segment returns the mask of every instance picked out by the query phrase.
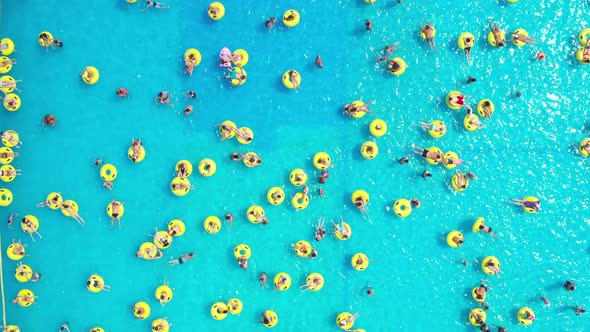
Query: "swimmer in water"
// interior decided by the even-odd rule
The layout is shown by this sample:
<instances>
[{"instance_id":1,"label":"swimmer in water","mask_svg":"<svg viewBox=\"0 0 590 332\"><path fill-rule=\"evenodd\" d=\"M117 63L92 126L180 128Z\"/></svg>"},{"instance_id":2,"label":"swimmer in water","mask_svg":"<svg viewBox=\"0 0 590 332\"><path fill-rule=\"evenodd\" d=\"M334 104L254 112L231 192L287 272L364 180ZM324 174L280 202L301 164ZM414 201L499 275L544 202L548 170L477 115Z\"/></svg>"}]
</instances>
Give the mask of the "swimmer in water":
<instances>
[{"instance_id":1,"label":"swimmer in water","mask_svg":"<svg viewBox=\"0 0 590 332\"><path fill-rule=\"evenodd\" d=\"M97 158L99 159L96 159L94 163L96 167L97 166L98 166L102 164L103 163L103 159L101 158Z\"/></svg>"},{"instance_id":2,"label":"swimmer in water","mask_svg":"<svg viewBox=\"0 0 590 332\"><path fill-rule=\"evenodd\" d=\"M323 198L324 196L324 190L323 188L319 188L318 191L318 195Z\"/></svg>"},{"instance_id":3,"label":"swimmer in water","mask_svg":"<svg viewBox=\"0 0 590 332\"><path fill-rule=\"evenodd\" d=\"M193 91L191 90L182 94L187 98L196 98L197 96L197 94Z\"/></svg>"},{"instance_id":4,"label":"swimmer in water","mask_svg":"<svg viewBox=\"0 0 590 332\"><path fill-rule=\"evenodd\" d=\"M472 172L468 171L470 172L467 172L467 174L471 180L475 180L476 179L476 175Z\"/></svg>"},{"instance_id":5,"label":"swimmer in water","mask_svg":"<svg viewBox=\"0 0 590 332\"><path fill-rule=\"evenodd\" d=\"M116 94L120 97L128 97L128 90L125 88L119 88L116 90Z\"/></svg>"},{"instance_id":6,"label":"swimmer in water","mask_svg":"<svg viewBox=\"0 0 590 332\"><path fill-rule=\"evenodd\" d=\"M473 83L477 81L476 78L472 77L473 76L468 76L467 84L469 84Z\"/></svg>"},{"instance_id":7,"label":"swimmer in water","mask_svg":"<svg viewBox=\"0 0 590 332\"><path fill-rule=\"evenodd\" d=\"M241 268L246 269L248 268L248 259L245 257L241 257L238 259L238 263Z\"/></svg>"},{"instance_id":8,"label":"swimmer in water","mask_svg":"<svg viewBox=\"0 0 590 332\"><path fill-rule=\"evenodd\" d=\"M275 23L276 23L276 18L274 17L270 17L270 18L266 20L265 24L268 29L272 29L273 28Z\"/></svg>"},{"instance_id":9,"label":"swimmer in water","mask_svg":"<svg viewBox=\"0 0 590 332\"><path fill-rule=\"evenodd\" d=\"M432 176L432 174L426 169L424 169L421 175L425 180Z\"/></svg>"},{"instance_id":10,"label":"swimmer in water","mask_svg":"<svg viewBox=\"0 0 590 332\"><path fill-rule=\"evenodd\" d=\"M397 42L395 43L390 45L386 45L384 49L384 52L387 54L391 54L397 50L397 46L401 43Z\"/></svg>"},{"instance_id":11,"label":"swimmer in water","mask_svg":"<svg viewBox=\"0 0 590 332\"><path fill-rule=\"evenodd\" d=\"M53 44L58 47L63 47L63 43L62 41L58 39L54 39L54 40Z\"/></svg>"},{"instance_id":12,"label":"swimmer in water","mask_svg":"<svg viewBox=\"0 0 590 332\"><path fill-rule=\"evenodd\" d=\"M8 218L8 228L11 228L12 223L13 225L14 217L19 215L17 214L19 213L11 213Z\"/></svg>"},{"instance_id":13,"label":"swimmer in water","mask_svg":"<svg viewBox=\"0 0 590 332\"><path fill-rule=\"evenodd\" d=\"M492 228L482 223L481 223L478 228L480 230L486 233L487 233L493 237L496 238L495 234L493 232Z\"/></svg>"},{"instance_id":14,"label":"swimmer in water","mask_svg":"<svg viewBox=\"0 0 590 332\"><path fill-rule=\"evenodd\" d=\"M193 109L193 107L194 106L190 105L188 106L183 110L183 114L186 115L190 115L188 114L192 113Z\"/></svg>"},{"instance_id":15,"label":"swimmer in water","mask_svg":"<svg viewBox=\"0 0 590 332\"><path fill-rule=\"evenodd\" d=\"M440 125L435 125L434 123L430 123L420 122L421 128L427 131L433 131L441 133L443 133L447 131L447 128L445 124L444 123Z\"/></svg>"},{"instance_id":16,"label":"swimmer in water","mask_svg":"<svg viewBox=\"0 0 590 332\"><path fill-rule=\"evenodd\" d=\"M539 211L541 204L539 200L531 202L530 201L513 198L511 200L513 204L515 204L525 208L531 209L535 212L538 212L538 209Z\"/></svg>"},{"instance_id":17,"label":"swimmer in water","mask_svg":"<svg viewBox=\"0 0 590 332\"><path fill-rule=\"evenodd\" d=\"M264 272L262 272L259 277L259 283L261 287L261 288L265 288L267 280L267 274Z\"/></svg>"},{"instance_id":18,"label":"swimmer in water","mask_svg":"<svg viewBox=\"0 0 590 332\"><path fill-rule=\"evenodd\" d=\"M365 24L364 22L366 30L370 32L371 34L372 32L372 24L371 20L365 19Z\"/></svg>"},{"instance_id":19,"label":"swimmer in water","mask_svg":"<svg viewBox=\"0 0 590 332\"><path fill-rule=\"evenodd\" d=\"M465 266L467 266L468 265L468 261L466 259L462 259L461 264Z\"/></svg>"},{"instance_id":20,"label":"swimmer in water","mask_svg":"<svg viewBox=\"0 0 590 332\"><path fill-rule=\"evenodd\" d=\"M226 213L225 215L225 219L229 224L229 226L230 230L233 225L234 218L232 214L230 213Z\"/></svg>"},{"instance_id":21,"label":"swimmer in water","mask_svg":"<svg viewBox=\"0 0 590 332\"><path fill-rule=\"evenodd\" d=\"M71 332L69 327L69 323L65 322L67 323L62 324L59 330L60 332L62 331Z\"/></svg>"},{"instance_id":22,"label":"swimmer in water","mask_svg":"<svg viewBox=\"0 0 590 332\"><path fill-rule=\"evenodd\" d=\"M183 263L192 259L196 256L195 255L194 253L185 253L179 257L168 261L168 266L171 266L183 264Z\"/></svg>"},{"instance_id":23,"label":"swimmer in water","mask_svg":"<svg viewBox=\"0 0 590 332\"><path fill-rule=\"evenodd\" d=\"M318 224L316 227L315 234L315 240L317 241L321 241L325 236L326 232L324 227L325 221L325 217L321 216L323 217L320 217Z\"/></svg>"},{"instance_id":24,"label":"swimmer in water","mask_svg":"<svg viewBox=\"0 0 590 332\"><path fill-rule=\"evenodd\" d=\"M158 9L169 8L168 4L156 2L155 1L147 0L146 2L146 6L142 11L148 10L149 8L153 7Z\"/></svg>"},{"instance_id":25,"label":"swimmer in water","mask_svg":"<svg viewBox=\"0 0 590 332\"><path fill-rule=\"evenodd\" d=\"M373 290L372 286L368 285L367 288L367 292L366 290L367 295L371 296L372 295L374 294L374 288Z\"/></svg>"},{"instance_id":26,"label":"swimmer in water","mask_svg":"<svg viewBox=\"0 0 590 332\"><path fill-rule=\"evenodd\" d=\"M51 114L46 114L48 115L45 115L42 121L42 122L44 125L48 125L54 127L57 121L55 117Z\"/></svg>"},{"instance_id":27,"label":"swimmer in water","mask_svg":"<svg viewBox=\"0 0 590 332\"><path fill-rule=\"evenodd\" d=\"M114 228L114 221L117 220L119 228L120 230L121 228L121 222L120 217L121 219L120 213L123 207L125 202L118 202L113 199L111 203L111 227Z\"/></svg>"},{"instance_id":28,"label":"swimmer in water","mask_svg":"<svg viewBox=\"0 0 590 332\"><path fill-rule=\"evenodd\" d=\"M109 190L112 190L114 185L112 182L106 181L104 183L103 181L103 186Z\"/></svg>"},{"instance_id":29,"label":"swimmer in water","mask_svg":"<svg viewBox=\"0 0 590 332\"><path fill-rule=\"evenodd\" d=\"M563 287L566 291L570 292L575 291L576 287L576 285L571 281L567 280Z\"/></svg>"},{"instance_id":30,"label":"swimmer in water","mask_svg":"<svg viewBox=\"0 0 590 332\"><path fill-rule=\"evenodd\" d=\"M503 32L499 29L497 23L494 22L490 20L489 22L488 20L488 24L494 37L495 43L495 47L497 48L503 46L504 46L506 41L504 36L502 36Z\"/></svg>"},{"instance_id":31,"label":"swimmer in water","mask_svg":"<svg viewBox=\"0 0 590 332\"><path fill-rule=\"evenodd\" d=\"M420 208L421 204L421 202L416 198L412 198L411 201L412 206L415 208Z\"/></svg>"},{"instance_id":32,"label":"swimmer in water","mask_svg":"<svg viewBox=\"0 0 590 332\"><path fill-rule=\"evenodd\" d=\"M319 68L323 68L323 63L321 58L320 55L317 55L315 61L316 66Z\"/></svg>"},{"instance_id":33,"label":"swimmer in water","mask_svg":"<svg viewBox=\"0 0 590 332\"><path fill-rule=\"evenodd\" d=\"M327 180L328 179L330 174L329 173L326 169L322 170L321 169L321 173L318 179L318 181L320 184L324 184Z\"/></svg>"},{"instance_id":34,"label":"swimmer in water","mask_svg":"<svg viewBox=\"0 0 590 332\"><path fill-rule=\"evenodd\" d=\"M541 295L537 295L547 306L551 306L551 304L549 300L547 300L549 299Z\"/></svg>"},{"instance_id":35,"label":"swimmer in water","mask_svg":"<svg viewBox=\"0 0 590 332\"><path fill-rule=\"evenodd\" d=\"M581 306L577 306L573 307L573 309L577 316L579 316L581 314L586 312L585 308L584 308Z\"/></svg>"},{"instance_id":36,"label":"swimmer in water","mask_svg":"<svg viewBox=\"0 0 590 332\"><path fill-rule=\"evenodd\" d=\"M409 163L409 155L406 155L406 156L398 160L399 164L403 164L401 165L408 163Z\"/></svg>"},{"instance_id":37,"label":"swimmer in water","mask_svg":"<svg viewBox=\"0 0 590 332\"><path fill-rule=\"evenodd\" d=\"M163 104L167 104L171 106L172 107L174 107L170 99L171 95L170 93L166 91L161 91L163 92L159 92L157 96L155 98L155 104L158 105L158 101L159 102Z\"/></svg>"},{"instance_id":38,"label":"swimmer in water","mask_svg":"<svg viewBox=\"0 0 590 332\"><path fill-rule=\"evenodd\" d=\"M426 22L425 26L422 26L422 22L420 22L420 29L422 34L423 32L425 39L426 39L431 50L434 49L432 50L438 51L436 43L434 39L434 33L435 33L433 24L427 20L424 21Z\"/></svg>"}]
</instances>

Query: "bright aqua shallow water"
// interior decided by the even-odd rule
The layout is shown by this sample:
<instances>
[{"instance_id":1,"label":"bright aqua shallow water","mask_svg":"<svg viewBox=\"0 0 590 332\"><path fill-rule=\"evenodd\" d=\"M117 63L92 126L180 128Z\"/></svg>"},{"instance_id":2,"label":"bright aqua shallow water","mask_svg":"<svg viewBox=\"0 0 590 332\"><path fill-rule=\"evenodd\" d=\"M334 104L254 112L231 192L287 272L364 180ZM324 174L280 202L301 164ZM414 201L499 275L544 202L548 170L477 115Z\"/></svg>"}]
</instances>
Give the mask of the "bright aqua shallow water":
<instances>
[{"instance_id":1,"label":"bright aqua shallow water","mask_svg":"<svg viewBox=\"0 0 590 332\"><path fill-rule=\"evenodd\" d=\"M2 230L3 246L16 237L27 243L30 256L22 260L44 275L36 284L20 284L12 277L16 263L4 258L5 291L9 300L24 286L38 294L38 304L26 309L7 303L7 319L25 331L51 331L67 320L75 331L86 331L97 325L109 331L148 331L151 318L168 317L174 331L265 330L257 321L263 310L271 308L279 314L278 331L337 331L333 321L340 310L361 314L354 327L374 331L420 331L432 327L442 331L471 331L466 314L476 306L468 292L484 278L493 288L488 295L488 322L506 326L512 331L526 330L515 322L515 312L525 304L536 311L535 331L583 331L590 328L587 316L576 317L569 306L589 305L588 252L588 163L576 151L576 146L588 133L587 69L573 60L577 32L588 25L586 4L557 1L521 1L517 4L460 2L446 3L380 1L371 7L361 2L226 3L227 16L213 24L205 14L207 3L170 2L172 9L140 12L139 7L125 3L36 1L32 2L3 2L2 35L15 40L18 63L9 74L21 80L23 107L16 113L0 112L0 128L18 130L24 143L14 164L24 174L8 185L15 195L14 203L2 213L34 214L40 219L43 239L33 242L16 227ZM267 188L282 185L289 196L297 190L287 180L291 168L304 167L312 177L311 192L319 189L310 159L317 151L328 151L335 163L322 200L314 195L308 209L296 212L288 205L273 207L264 201ZM412 143L455 151L468 162L459 168L475 172L478 177L466 191L456 194L449 187L451 171L415 159L403 167L393 161L411 152ZM485 97L494 100L497 112L484 130L470 134L462 128L463 113L450 111L444 104L444 95L457 88L471 97L472 104ZM289 245L301 239L312 240L313 226L321 215L333 220L342 215L353 227L353 238L343 243L330 236L316 245L321 255L314 261L297 258ZM169 220L182 216L189 227L185 236L176 239L161 261L147 262L133 256L155 226L163 229ZM219 164L215 177L190 176L198 189L179 199L167 190L175 162L187 158L195 164L207 156ZM222 46L249 50L248 83L238 88L229 87L215 61ZM493 18L507 31L525 27L540 42L536 45L493 49L486 43L487 20ZM389 124L389 134L374 140L366 129L373 115L355 121L340 115L342 105L357 99L378 101L372 109ZM82 228L56 211L34 208L52 190L77 201L88 224ZM398 78L380 72L374 62L384 44L401 41L398 54L409 64L406 73ZM255 141L249 146L219 141L212 126L228 118L255 131ZM280 294L258 287L257 277L262 270L271 276L285 270L295 279L292 288ZM243 312L218 323L209 316L210 305L237 296L246 304ZM264 21L269 16L279 16L290 7L300 10L303 22L294 29L265 30ZM100 156L120 169L113 193L104 189L92 161ZM233 229L224 228L214 237L200 227L206 215L223 216L228 211L237 216ZM111 198L127 201L122 231L111 230L104 209ZM418 36L418 23L425 17L437 26L439 53L432 53ZM424 205L403 221L387 208L400 197L421 199ZM205 57L190 79L182 73L181 57L187 47L197 47ZM538 196L543 203L541 213L530 216L508 203L510 197ZM256 151L264 159L262 167L249 169L228 160L232 151ZM419 129L418 121L445 120L450 130L444 138L435 141ZM141 137L149 154L142 164L132 164L125 155L132 137ZM455 45L458 34L470 30L477 38L470 65ZM505 272L500 278L484 276L478 264L487 254L498 256ZM280 75L292 67L303 74L302 92L294 93L281 86ZM325 288L315 294L297 290L309 272L321 272L326 278ZM349 199L355 189L365 189L372 195L367 218L362 218ZM166 277L175 291L175 297L164 309L156 303L152 292ZM84 287L87 276L99 272L112 287L111 293L90 294ZM231 251L240 242L249 244L254 252L247 272L238 267ZM245 211L252 203L264 206L271 224L265 227L245 221ZM36 35L46 29L65 42L64 49L46 51L37 44ZM79 74L87 64L100 68L102 78L94 87L80 83ZM140 299L152 304L152 316L146 322L133 319L130 307ZM381 154L372 161L363 160L357 150L366 139L378 142ZM367 271L355 272L349 265L351 255L362 250L372 259ZM499 239L468 231L477 216L484 216ZM467 240L460 249L447 248L444 237L452 229L463 230ZM196 249L199 257L183 266L166 267L166 259ZM153 105L153 96L162 89L174 92L176 108ZM185 118L180 111L189 102L179 96L190 88L199 94L193 114ZM49 111L59 118L56 128L42 128L39 120ZM567 278L577 282L578 291L567 294L560 286ZM113 91L123 85L132 93L128 100L120 100ZM321 54L326 68L321 70L312 65L316 54ZM364 32L363 19L373 19L374 34ZM531 59L541 49L548 55L544 63ZM419 175L426 166L434 175L426 182ZM376 289L372 298L363 294L369 282ZM545 294L553 303L545 307L536 295ZM479 79L475 84L464 85L468 74ZM520 99L513 98L516 88L524 93ZM471 263L466 267L460 264L462 257Z\"/></svg>"}]
</instances>

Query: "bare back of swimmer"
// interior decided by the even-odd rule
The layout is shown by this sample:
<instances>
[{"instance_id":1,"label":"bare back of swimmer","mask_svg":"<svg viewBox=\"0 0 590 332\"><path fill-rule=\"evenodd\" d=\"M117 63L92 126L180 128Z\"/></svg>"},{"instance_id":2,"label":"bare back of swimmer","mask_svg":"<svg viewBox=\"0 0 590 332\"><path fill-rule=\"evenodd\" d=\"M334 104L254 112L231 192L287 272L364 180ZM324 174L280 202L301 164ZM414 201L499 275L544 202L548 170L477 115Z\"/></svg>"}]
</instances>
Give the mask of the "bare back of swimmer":
<instances>
[{"instance_id":1,"label":"bare back of swimmer","mask_svg":"<svg viewBox=\"0 0 590 332\"><path fill-rule=\"evenodd\" d=\"M192 253L187 253L185 254L184 254L178 258L170 260L168 263L169 266L179 265L194 258L196 254Z\"/></svg>"}]
</instances>

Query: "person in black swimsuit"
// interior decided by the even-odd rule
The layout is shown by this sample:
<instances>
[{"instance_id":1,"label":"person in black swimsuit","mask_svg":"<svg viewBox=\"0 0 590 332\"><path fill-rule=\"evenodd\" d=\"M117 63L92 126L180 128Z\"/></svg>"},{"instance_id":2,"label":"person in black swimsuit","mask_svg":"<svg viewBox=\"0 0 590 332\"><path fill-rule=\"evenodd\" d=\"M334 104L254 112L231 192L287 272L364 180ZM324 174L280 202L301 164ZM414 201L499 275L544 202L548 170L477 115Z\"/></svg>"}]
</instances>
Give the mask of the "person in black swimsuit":
<instances>
[{"instance_id":1,"label":"person in black swimsuit","mask_svg":"<svg viewBox=\"0 0 590 332\"><path fill-rule=\"evenodd\" d=\"M160 9L165 8L169 8L169 6L167 4L155 2L156 1L147 0L146 3L146 7L141 11L144 11L152 7Z\"/></svg>"},{"instance_id":2,"label":"person in black swimsuit","mask_svg":"<svg viewBox=\"0 0 590 332\"><path fill-rule=\"evenodd\" d=\"M178 258L170 260L168 263L169 266L172 266L182 264L187 261L192 259L196 256L195 255L194 253L187 253L185 254L184 254Z\"/></svg>"}]
</instances>

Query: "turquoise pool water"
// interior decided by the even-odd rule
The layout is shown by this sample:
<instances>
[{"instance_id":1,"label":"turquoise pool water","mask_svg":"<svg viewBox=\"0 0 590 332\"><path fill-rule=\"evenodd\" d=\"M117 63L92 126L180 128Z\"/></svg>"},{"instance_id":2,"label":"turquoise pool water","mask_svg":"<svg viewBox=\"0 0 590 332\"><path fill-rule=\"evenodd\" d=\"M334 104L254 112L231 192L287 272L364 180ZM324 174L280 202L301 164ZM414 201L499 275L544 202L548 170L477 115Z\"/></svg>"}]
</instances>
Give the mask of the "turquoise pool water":
<instances>
[{"instance_id":1,"label":"turquoise pool water","mask_svg":"<svg viewBox=\"0 0 590 332\"><path fill-rule=\"evenodd\" d=\"M575 316L571 306L588 304L589 161L577 153L577 143L589 135L587 88L588 70L573 59L578 31L588 26L588 5L581 1L451 2L379 1L372 6L361 2L226 2L226 17L214 23L206 16L207 2L168 1L171 9L140 11L143 5L129 5L123 1L62 2L61 1L2 2L2 36L14 39L16 64L10 73L19 83L23 105L17 113L0 112L0 130L18 130L24 143L14 164L24 174L5 186L14 192L14 202L1 213L33 214L40 219L43 239L32 242L16 222L12 229L2 228L7 323L20 325L22 331L54 331L66 320L76 332L100 325L107 331L149 331L152 318L167 317L174 331L265 331L258 321L263 310L272 309L280 316L276 331L338 331L334 321L341 310L360 314L354 327L372 331L474 331L467 318L470 309L478 307L468 292L484 278L492 288L487 295L487 322L507 327L511 331L584 331L590 328L587 315ZM458 168L478 175L466 191L455 193L449 185L453 170L429 165L412 154L410 164L400 165L394 160L412 152L412 144L455 151L467 162ZM464 111L449 111L443 100L449 91L462 90L473 107L479 99L490 98L497 107L484 130L468 133L462 126ZM160 261L144 261L133 256L155 227L163 230L169 221L181 216L187 225L186 235L176 239ZM281 185L289 197L298 190L288 182L289 172L303 167L310 176L311 204L297 213L289 204L273 207L265 201L267 189ZM168 188L177 160L188 159L195 165L206 156L218 162L214 177L190 176L196 189L184 197L173 197ZM242 87L230 87L217 64L217 55L223 46L249 51L248 80ZM503 30L525 29L540 42L531 46L494 49L486 43L488 19L495 19ZM29 245L23 262L43 274L38 283L20 284L13 277L16 262L6 259L5 248L14 237ZM87 224L83 227L56 211L34 207L54 190L77 201ZM342 216L354 228L351 239L342 243L329 234L319 243L313 241L314 226L321 216L335 220ZM401 42L395 55L404 58L409 67L400 78L381 71L375 62L385 44ZM254 142L245 147L234 140L220 142L213 126L228 119L254 130ZM321 199L311 157L318 151L327 151L335 163ZM208 315L211 304L234 297L244 301L243 313L216 322ZM290 290L278 293L258 287L258 275L264 270L270 277L284 270L294 279ZM373 114L357 120L341 115L342 106L356 99L376 100ZM104 188L93 161L100 156L120 170L112 192ZM279 23L269 32L263 22L291 8L301 11L302 23L290 30ZM237 217L231 230L226 223L216 236L204 232L202 222L209 215L223 216L228 211ZM113 198L126 202L122 230L112 229L104 208ZM438 54L429 50L418 34L420 19L429 19L437 29ZM422 206L402 221L390 209L398 198L420 198ZM534 195L542 200L541 212L531 216L509 203L510 198ZM189 46L199 49L204 59L190 78L183 74L182 55ZM263 159L262 166L250 169L228 159L233 151L256 151ZM419 121L443 120L449 128L446 136L436 141L420 129ZM295 256L290 244L306 239L318 247L319 257L312 261ZM141 138L148 153L143 163L132 164L125 155L132 138ZM470 64L456 45L457 36L468 30L477 37ZM252 203L264 206L270 223L266 226L250 224L244 214ZM297 69L303 78L299 94L284 88L279 77L288 69ZM30 288L38 297L38 304L25 309L9 302L21 288ZM485 275L478 266L487 255L498 256L504 273L499 278ZM320 292L301 292L298 288L312 271L324 274L325 286ZM113 290L96 294L86 291L84 282L93 272L102 275ZM233 257L234 246L246 242L253 250L248 270L241 270ZM176 292L171 302L162 308L152 294L165 278ZM64 42L62 49L46 50L39 46L35 36L46 29ZM362 188L372 195L364 218L349 199L352 192ZM518 326L515 312L524 305L534 309L537 319L532 327ZM100 81L91 87L82 83L78 74L89 64L100 69ZM149 302L153 314L145 321L134 320L130 307L137 301ZM380 153L374 160L363 160L358 149L365 140L376 140ZM389 134L376 139L369 135L368 124L377 117L387 121ZM372 262L366 271L353 271L349 259L356 252L365 252ZM465 233L465 244L456 250L446 246L445 236L452 229ZM469 231L478 216L483 216L499 238ZM181 266L168 267L165 261L188 251L198 251L197 258ZM161 90L171 91L176 107L154 106L154 96ZM44 128L39 122L49 112L59 119L55 128ZM131 97L122 100L113 93L121 85L129 89ZM569 278L579 287L571 294L560 287ZM184 99L181 92L196 90L197 100ZM364 19L373 20L373 34L364 31ZM181 110L190 103L196 110L185 118ZM323 70L313 64L316 54L323 56ZM425 167L434 175L426 181L419 176ZM553 304L546 308L537 294L548 297ZM548 54L545 61L533 59L539 50ZM373 297L364 294L369 283L375 290ZM468 75L478 78L474 84L465 85Z\"/></svg>"}]
</instances>

